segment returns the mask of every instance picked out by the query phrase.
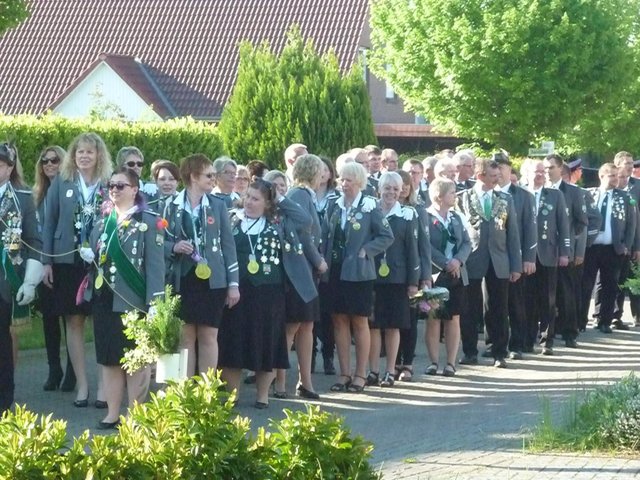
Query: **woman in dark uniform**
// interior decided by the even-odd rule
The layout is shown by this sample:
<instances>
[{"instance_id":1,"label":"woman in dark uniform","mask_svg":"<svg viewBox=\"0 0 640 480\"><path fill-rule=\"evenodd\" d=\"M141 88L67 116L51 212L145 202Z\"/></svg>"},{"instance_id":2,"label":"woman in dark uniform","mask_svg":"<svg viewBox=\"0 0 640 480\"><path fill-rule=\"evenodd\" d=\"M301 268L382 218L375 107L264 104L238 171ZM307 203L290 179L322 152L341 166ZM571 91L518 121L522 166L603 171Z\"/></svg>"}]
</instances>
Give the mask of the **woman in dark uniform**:
<instances>
[{"instance_id":1,"label":"woman in dark uniform","mask_svg":"<svg viewBox=\"0 0 640 480\"><path fill-rule=\"evenodd\" d=\"M101 429L115 428L119 424L120 409L125 387L128 391L129 407L146 400L150 378L150 367L143 368L132 374L126 374L120 363L126 348L134 348L134 341L125 338L121 315L130 310L146 311L153 298L164 293L164 263L163 228L158 223L159 217L152 212L143 209L144 200L138 186L139 178L134 171L123 166L111 176L108 186L110 204L105 204L105 215L95 226L90 236L89 247L81 248L81 257L92 266L85 298L92 301L94 324L96 356L98 363L103 366L104 390L108 407L107 415L97 426Z\"/></svg>"}]
</instances>

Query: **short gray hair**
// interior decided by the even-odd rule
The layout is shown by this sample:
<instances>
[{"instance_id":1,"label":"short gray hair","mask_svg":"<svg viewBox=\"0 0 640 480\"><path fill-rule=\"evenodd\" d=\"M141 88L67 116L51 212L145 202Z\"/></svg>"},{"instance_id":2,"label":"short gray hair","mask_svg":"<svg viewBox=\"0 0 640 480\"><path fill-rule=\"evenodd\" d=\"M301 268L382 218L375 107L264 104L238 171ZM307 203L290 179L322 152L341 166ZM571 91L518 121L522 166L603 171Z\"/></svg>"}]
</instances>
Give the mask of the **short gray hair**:
<instances>
[{"instance_id":1,"label":"short gray hair","mask_svg":"<svg viewBox=\"0 0 640 480\"><path fill-rule=\"evenodd\" d=\"M361 191L366 187L367 181L367 172L364 167L360 164L356 162L350 162L343 165L339 173L340 177L344 177L346 176L353 177L353 178Z\"/></svg>"},{"instance_id":2,"label":"short gray hair","mask_svg":"<svg viewBox=\"0 0 640 480\"><path fill-rule=\"evenodd\" d=\"M232 165L237 171L237 164L234 160L227 156L222 156L214 159L213 165L214 173L217 175L221 174L228 165Z\"/></svg>"},{"instance_id":3,"label":"short gray hair","mask_svg":"<svg viewBox=\"0 0 640 480\"><path fill-rule=\"evenodd\" d=\"M398 173L394 172L385 172L380 176L378 184L378 191L381 192L384 187L389 184L394 184L402 189L403 183L402 177Z\"/></svg>"},{"instance_id":4,"label":"short gray hair","mask_svg":"<svg viewBox=\"0 0 640 480\"><path fill-rule=\"evenodd\" d=\"M429 185L428 193L432 203L438 203L437 200L442 197L451 190L455 192L456 188L455 182L449 179L442 177L436 177Z\"/></svg>"}]
</instances>

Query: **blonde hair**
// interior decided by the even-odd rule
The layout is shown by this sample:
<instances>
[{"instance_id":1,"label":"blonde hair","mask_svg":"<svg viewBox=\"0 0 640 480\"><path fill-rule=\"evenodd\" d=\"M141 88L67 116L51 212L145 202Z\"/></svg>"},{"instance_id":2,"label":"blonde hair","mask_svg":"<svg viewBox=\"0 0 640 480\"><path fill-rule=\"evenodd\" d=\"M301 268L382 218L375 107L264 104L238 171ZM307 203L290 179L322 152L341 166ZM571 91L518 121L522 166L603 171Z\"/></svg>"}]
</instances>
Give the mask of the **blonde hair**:
<instances>
[{"instance_id":1,"label":"blonde hair","mask_svg":"<svg viewBox=\"0 0 640 480\"><path fill-rule=\"evenodd\" d=\"M298 157L293 167L292 175L295 185L312 186L317 177L321 174L321 170L323 165L322 161L318 156L311 154L307 154Z\"/></svg>"},{"instance_id":2,"label":"blonde hair","mask_svg":"<svg viewBox=\"0 0 640 480\"><path fill-rule=\"evenodd\" d=\"M97 160L95 170L95 175L101 183L106 183L109 179L113 170L111 161L111 157L103 140L98 134L91 132L87 132L79 135L73 139L62 162L59 175L64 180L70 181L74 179L77 168L75 158L78 148L81 143L91 145L95 147L97 152Z\"/></svg>"},{"instance_id":3,"label":"blonde hair","mask_svg":"<svg viewBox=\"0 0 640 480\"><path fill-rule=\"evenodd\" d=\"M354 162L350 162L343 165L339 173L340 177L344 177L349 176L353 177L353 178L361 191L366 187L367 183L367 172L363 166L359 163Z\"/></svg>"}]
</instances>

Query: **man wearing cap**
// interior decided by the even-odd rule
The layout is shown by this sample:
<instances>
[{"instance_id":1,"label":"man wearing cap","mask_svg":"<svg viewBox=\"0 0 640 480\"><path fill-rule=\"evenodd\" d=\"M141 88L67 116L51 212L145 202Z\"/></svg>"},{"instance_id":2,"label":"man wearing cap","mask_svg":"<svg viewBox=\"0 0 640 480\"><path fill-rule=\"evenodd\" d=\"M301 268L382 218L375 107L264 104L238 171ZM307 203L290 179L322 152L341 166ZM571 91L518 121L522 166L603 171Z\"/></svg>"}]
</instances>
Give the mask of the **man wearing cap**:
<instances>
[{"instance_id":1,"label":"man wearing cap","mask_svg":"<svg viewBox=\"0 0 640 480\"><path fill-rule=\"evenodd\" d=\"M39 253L42 249L42 242L38 230L33 199L30 191L24 188L16 147L4 142L0 147L0 244L2 248L2 273L0 273L0 414L11 407L14 397L14 370L10 329L12 318L22 318L28 315L28 305L35 297L35 289L42 279L43 271Z\"/></svg>"},{"instance_id":2,"label":"man wearing cap","mask_svg":"<svg viewBox=\"0 0 640 480\"><path fill-rule=\"evenodd\" d=\"M477 326L483 314L483 293L485 309L484 314L484 322L492 342L492 352L495 368L507 368L506 360L509 335L508 310L508 284L520 278L522 271L522 258L516 211L511 196L495 189L499 176L499 166L494 160L478 158L475 165L476 183L474 187L459 194L457 207L469 221L468 229L472 247L472 251L466 263L470 282L467 291L469 295L467 305L461 316L461 330L464 356L460 364L477 364ZM484 279L485 285L484 293L482 285Z\"/></svg>"},{"instance_id":3,"label":"man wearing cap","mask_svg":"<svg viewBox=\"0 0 640 480\"><path fill-rule=\"evenodd\" d=\"M510 330L509 347L511 359L519 360L523 358L522 354L524 349L525 333L525 327L528 323L524 300L524 293L525 277L534 274L536 270L537 235L534 196L528 191L511 183L511 162L508 155L504 151L493 154L493 159L498 164L500 175L497 190L509 195L512 197L517 217L517 223L523 262L523 275L517 281L509 283L508 303ZM487 343L491 344L491 339L487 337Z\"/></svg>"}]
</instances>

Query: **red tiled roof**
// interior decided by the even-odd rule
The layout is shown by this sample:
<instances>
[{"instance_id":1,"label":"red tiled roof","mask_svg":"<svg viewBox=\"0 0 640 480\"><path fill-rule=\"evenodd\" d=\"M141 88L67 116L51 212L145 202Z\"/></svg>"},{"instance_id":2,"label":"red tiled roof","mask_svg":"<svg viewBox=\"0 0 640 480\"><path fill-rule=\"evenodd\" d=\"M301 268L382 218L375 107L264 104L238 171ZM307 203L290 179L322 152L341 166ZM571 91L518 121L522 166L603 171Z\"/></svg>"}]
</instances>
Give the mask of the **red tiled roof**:
<instances>
[{"instance_id":1,"label":"red tiled roof","mask_svg":"<svg viewBox=\"0 0 640 480\"><path fill-rule=\"evenodd\" d=\"M191 115L197 118L218 118L235 82L239 41L246 39L255 44L267 39L277 52L285 44L285 34L292 23L299 24L304 37L313 39L315 47L321 52L334 48L343 69L349 68L357 58L360 38L367 18L368 0L30 0L30 18L0 38L0 112L7 114L30 113L39 114L50 108L58 98L85 74L101 53L105 53L137 82L136 92L142 90L151 96L154 82L166 99L162 104L151 102L156 108L173 109L178 116ZM123 60L122 56L138 58L151 79L143 82L138 72L132 73L130 60Z\"/></svg>"}]
</instances>

